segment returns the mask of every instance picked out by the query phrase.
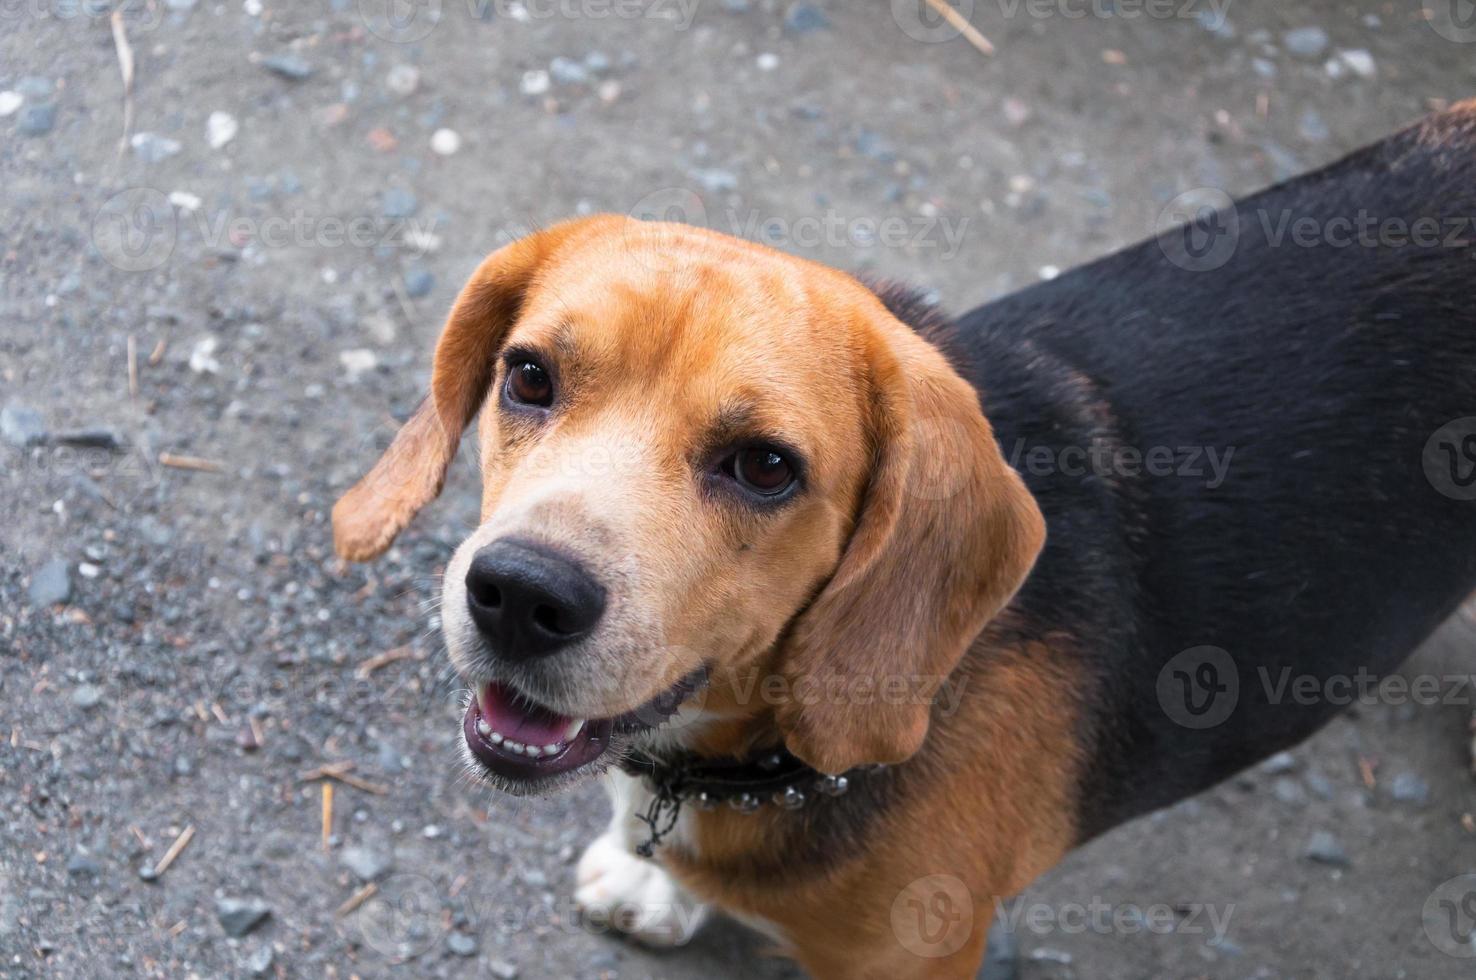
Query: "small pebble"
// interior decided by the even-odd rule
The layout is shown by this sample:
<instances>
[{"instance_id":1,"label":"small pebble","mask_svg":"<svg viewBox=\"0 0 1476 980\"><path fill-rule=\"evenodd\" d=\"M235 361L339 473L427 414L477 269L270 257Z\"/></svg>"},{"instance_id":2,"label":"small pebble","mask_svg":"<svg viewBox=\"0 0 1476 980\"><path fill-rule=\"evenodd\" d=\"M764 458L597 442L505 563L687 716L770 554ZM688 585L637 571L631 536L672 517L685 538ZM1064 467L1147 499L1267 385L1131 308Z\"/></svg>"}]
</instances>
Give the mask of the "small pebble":
<instances>
[{"instance_id":1,"label":"small pebble","mask_svg":"<svg viewBox=\"0 0 1476 980\"><path fill-rule=\"evenodd\" d=\"M1377 69L1375 61L1371 53L1364 49L1345 49L1338 52L1340 62L1361 78L1369 81L1377 76Z\"/></svg>"},{"instance_id":2,"label":"small pebble","mask_svg":"<svg viewBox=\"0 0 1476 980\"><path fill-rule=\"evenodd\" d=\"M1303 853L1304 857L1313 862L1335 867L1348 867L1351 862L1346 850L1333 834L1323 829L1313 833Z\"/></svg>"},{"instance_id":3,"label":"small pebble","mask_svg":"<svg viewBox=\"0 0 1476 980\"><path fill-rule=\"evenodd\" d=\"M556 83L566 85L581 85L589 82L589 72L581 62L563 56L553 58L549 65L549 77Z\"/></svg>"},{"instance_id":4,"label":"small pebble","mask_svg":"<svg viewBox=\"0 0 1476 980\"><path fill-rule=\"evenodd\" d=\"M239 127L237 120L229 113L222 111L213 111L207 119L207 142L211 149L220 149L232 141L237 134Z\"/></svg>"},{"instance_id":5,"label":"small pebble","mask_svg":"<svg viewBox=\"0 0 1476 980\"><path fill-rule=\"evenodd\" d=\"M272 968L273 964L274 952L270 945L263 945L250 955L246 961L246 969L251 976L258 977L264 977L273 973Z\"/></svg>"},{"instance_id":6,"label":"small pebble","mask_svg":"<svg viewBox=\"0 0 1476 980\"><path fill-rule=\"evenodd\" d=\"M478 944L475 937L454 929L447 937L447 946L450 951L458 956L467 957L474 956L478 950Z\"/></svg>"},{"instance_id":7,"label":"small pebble","mask_svg":"<svg viewBox=\"0 0 1476 980\"><path fill-rule=\"evenodd\" d=\"M31 407L16 403L10 403L0 410L0 438L11 445L20 448L25 448L45 441L47 432L42 414Z\"/></svg>"},{"instance_id":8,"label":"small pebble","mask_svg":"<svg viewBox=\"0 0 1476 980\"><path fill-rule=\"evenodd\" d=\"M292 81L300 81L305 80L314 74L314 68L305 60L298 56L290 54L279 54L262 59L261 66L268 71L282 78Z\"/></svg>"},{"instance_id":9,"label":"small pebble","mask_svg":"<svg viewBox=\"0 0 1476 980\"><path fill-rule=\"evenodd\" d=\"M383 192L381 199L382 212L385 217L393 219L402 219L411 217L418 210L418 201L414 194L402 188L392 187Z\"/></svg>"},{"instance_id":10,"label":"small pebble","mask_svg":"<svg viewBox=\"0 0 1476 980\"><path fill-rule=\"evenodd\" d=\"M434 287L435 277L430 271L422 267L416 267L406 272L404 279L406 295L412 298L421 298L429 294Z\"/></svg>"},{"instance_id":11,"label":"small pebble","mask_svg":"<svg viewBox=\"0 0 1476 980\"><path fill-rule=\"evenodd\" d=\"M83 685L74 690L71 697L72 702L76 707L88 709L95 707L103 700L104 692L98 687L94 685Z\"/></svg>"},{"instance_id":12,"label":"small pebble","mask_svg":"<svg viewBox=\"0 0 1476 980\"><path fill-rule=\"evenodd\" d=\"M385 80L386 86L392 93L402 96L412 95L418 87L420 79L420 72L415 66L407 64L396 64L388 73Z\"/></svg>"},{"instance_id":13,"label":"small pebble","mask_svg":"<svg viewBox=\"0 0 1476 980\"><path fill-rule=\"evenodd\" d=\"M1288 752L1280 752L1261 762L1260 769L1265 773L1271 775L1282 775L1294 771L1297 767L1297 762L1294 756Z\"/></svg>"},{"instance_id":14,"label":"small pebble","mask_svg":"<svg viewBox=\"0 0 1476 980\"><path fill-rule=\"evenodd\" d=\"M27 594L32 608L43 609L65 602L71 597L71 586L68 564L65 559L54 559L45 563L33 573Z\"/></svg>"},{"instance_id":15,"label":"small pebble","mask_svg":"<svg viewBox=\"0 0 1476 980\"><path fill-rule=\"evenodd\" d=\"M1401 772L1394 776L1390 783L1389 788L1391 797L1398 802L1411 804L1418 807L1422 807L1428 803L1430 798L1430 788L1427 782L1412 772Z\"/></svg>"},{"instance_id":16,"label":"small pebble","mask_svg":"<svg viewBox=\"0 0 1476 980\"><path fill-rule=\"evenodd\" d=\"M830 20L822 10L810 2L796 2L789 7L784 18L783 28L785 32L795 35L806 34L825 29L830 27Z\"/></svg>"},{"instance_id":17,"label":"small pebble","mask_svg":"<svg viewBox=\"0 0 1476 980\"><path fill-rule=\"evenodd\" d=\"M1329 138L1330 132L1326 124L1318 113L1314 109L1306 108L1299 119L1298 126L1300 134L1309 141L1318 142L1324 141Z\"/></svg>"},{"instance_id":18,"label":"small pebble","mask_svg":"<svg viewBox=\"0 0 1476 980\"><path fill-rule=\"evenodd\" d=\"M1283 36L1283 43L1289 52L1300 57L1317 57L1325 50L1329 42L1328 34L1320 27L1312 26L1289 30Z\"/></svg>"},{"instance_id":19,"label":"small pebble","mask_svg":"<svg viewBox=\"0 0 1476 980\"><path fill-rule=\"evenodd\" d=\"M8 117L16 112L24 102L24 98L20 93L10 90L0 91L0 118Z\"/></svg>"},{"instance_id":20,"label":"small pebble","mask_svg":"<svg viewBox=\"0 0 1476 980\"><path fill-rule=\"evenodd\" d=\"M239 938L246 935L261 925L271 914L271 909L265 903L255 899L240 899L227 897L219 899L216 904L217 918L228 936Z\"/></svg>"},{"instance_id":21,"label":"small pebble","mask_svg":"<svg viewBox=\"0 0 1476 980\"><path fill-rule=\"evenodd\" d=\"M520 91L526 96L538 96L548 92L551 84L549 74L546 70L537 69L527 71L523 74L520 85Z\"/></svg>"},{"instance_id":22,"label":"small pebble","mask_svg":"<svg viewBox=\"0 0 1476 980\"><path fill-rule=\"evenodd\" d=\"M755 62L757 67L760 71L768 72L777 69L780 63L779 55L769 52L765 52L758 55Z\"/></svg>"},{"instance_id":23,"label":"small pebble","mask_svg":"<svg viewBox=\"0 0 1476 980\"><path fill-rule=\"evenodd\" d=\"M156 164L173 156L180 152L181 144L176 140L148 132L134 133L130 140L130 145L136 155L146 164Z\"/></svg>"},{"instance_id":24,"label":"small pebble","mask_svg":"<svg viewBox=\"0 0 1476 980\"><path fill-rule=\"evenodd\" d=\"M515 964L501 960L494 960L489 965L489 969L492 975L499 980L516 980L519 976L519 969Z\"/></svg>"},{"instance_id":25,"label":"small pebble","mask_svg":"<svg viewBox=\"0 0 1476 980\"><path fill-rule=\"evenodd\" d=\"M462 142L460 135L454 129L442 128L434 132L431 139L431 148L437 155L448 156L455 154L460 149Z\"/></svg>"},{"instance_id":26,"label":"small pebble","mask_svg":"<svg viewBox=\"0 0 1476 980\"><path fill-rule=\"evenodd\" d=\"M21 112L17 125L17 130L21 135L30 136L39 136L46 135L54 128L56 116L55 106L48 104L26 106Z\"/></svg>"},{"instance_id":27,"label":"small pebble","mask_svg":"<svg viewBox=\"0 0 1476 980\"><path fill-rule=\"evenodd\" d=\"M364 374L375 369L378 364L377 357L372 350L362 348L342 351L339 356L340 362L347 374L350 381L357 381Z\"/></svg>"},{"instance_id":28,"label":"small pebble","mask_svg":"<svg viewBox=\"0 0 1476 980\"><path fill-rule=\"evenodd\" d=\"M367 882L373 881L388 872L393 866L393 859L385 854L365 846L354 845L344 848L340 854L340 862L361 880Z\"/></svg>"}]
</instances>

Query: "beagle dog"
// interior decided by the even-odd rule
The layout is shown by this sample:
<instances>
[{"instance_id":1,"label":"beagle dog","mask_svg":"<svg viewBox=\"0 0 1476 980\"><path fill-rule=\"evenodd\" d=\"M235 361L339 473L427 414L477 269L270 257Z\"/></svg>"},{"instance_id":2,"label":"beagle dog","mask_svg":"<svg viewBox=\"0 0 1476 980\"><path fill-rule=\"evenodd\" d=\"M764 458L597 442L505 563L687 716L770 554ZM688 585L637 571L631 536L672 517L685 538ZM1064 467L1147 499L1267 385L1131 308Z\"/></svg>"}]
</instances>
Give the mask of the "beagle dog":
<instances>
[{"instance_id":1,"label":"beagle dog","mask_svg":"<svg viewBox=\"0 0 1476 980\"><path fill-rule=\"evenodd\" d=\"M1476 102L1467 102L1342 160L951 321L911 297L786 254L699 228L601 215L556 225L493 252L459 294L435 352L430 392L378 463L334 508L335 548L347 560L374 558L439 491L464 431L480 413L481 520L444 570L443 630L453 665L472 690L462 727L467 764L496 789L541 794L606 772L616 814L577 867L577 903L651 944L683 943L713 907L756 926L819 978L972 977L981 960L995 899L1017 893L1074 847L1119 823L1202 790L1316 730L1343 702L1290 697L1266 676L1330 677L1393 670L1476 585L1476 334L1470 218L1476 211Z\"/></svg>"}]
</instances>

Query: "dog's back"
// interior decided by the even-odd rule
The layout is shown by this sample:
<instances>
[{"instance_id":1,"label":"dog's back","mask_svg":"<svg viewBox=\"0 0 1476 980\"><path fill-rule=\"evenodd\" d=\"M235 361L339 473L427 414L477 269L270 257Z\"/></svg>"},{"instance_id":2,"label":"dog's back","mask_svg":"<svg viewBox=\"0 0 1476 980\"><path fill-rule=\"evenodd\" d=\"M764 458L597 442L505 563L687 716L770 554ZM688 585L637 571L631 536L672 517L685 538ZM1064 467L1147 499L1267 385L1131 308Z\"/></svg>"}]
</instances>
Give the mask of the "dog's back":
<instances>
[{"instance_id":1,"label":"dog's back","mask_svg":"<svg viewBox=\"0 0 1476 980\"><path fill-rule=\"evenodd\" d=\"M1476 586L1476 403L1476 305L1471 301L1476 207L1476 103L1467 103L1321 170L1247 198L1235 208L973 311L937 336L977 387L1005 454L1023 474L1048 518L1050 541L1016 608L1042 631L1068 629L1085 652L1086 703L1091 751L1081 817L1088 835L1199 790L1308 734L1356 695L1365 679L1396 667Z\"/></svg>"}]
</instances>

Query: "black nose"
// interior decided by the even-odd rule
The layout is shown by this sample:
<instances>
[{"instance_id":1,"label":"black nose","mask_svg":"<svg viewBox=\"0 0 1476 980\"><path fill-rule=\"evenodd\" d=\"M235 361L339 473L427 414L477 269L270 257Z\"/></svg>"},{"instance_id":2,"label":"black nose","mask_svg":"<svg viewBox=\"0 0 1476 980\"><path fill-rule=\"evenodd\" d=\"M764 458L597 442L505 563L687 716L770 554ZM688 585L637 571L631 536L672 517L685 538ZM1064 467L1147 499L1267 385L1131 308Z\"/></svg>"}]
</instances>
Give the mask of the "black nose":
<instances>
[{"instance_id":1,"label":"black nose","mask_svg":"<svg viewBox=\"0 0 1476 980\"><path fill-rule=\"evenodd\" d=\"M605 590L575 562L535 545L504 539L479 550L474 556L465 580L470 616L498 655L518 659L549 654L589 634L598 621L605 607Z\"/></svg>"}]
</instances>

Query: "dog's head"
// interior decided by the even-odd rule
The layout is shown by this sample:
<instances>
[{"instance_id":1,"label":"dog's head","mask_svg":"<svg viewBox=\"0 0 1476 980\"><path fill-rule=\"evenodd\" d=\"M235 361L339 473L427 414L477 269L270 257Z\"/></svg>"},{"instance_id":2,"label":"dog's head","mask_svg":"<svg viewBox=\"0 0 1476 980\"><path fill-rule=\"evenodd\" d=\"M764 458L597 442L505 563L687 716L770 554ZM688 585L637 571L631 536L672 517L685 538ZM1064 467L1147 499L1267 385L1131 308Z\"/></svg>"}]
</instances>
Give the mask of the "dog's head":
<instances>
[{"instance_id":1,"label":"dog's head","mask_svg":"<svg viewBox=\"0 0 1476 980\"><path fill-rule=\"evenodd\" d=\"M682 702L698 716L773 725L798 757L825 772L905 759L920 747L929 725L928 691L949 674L973 638L1020 586L1043 543L1044 525L1034 501L1001 456L973 389L860 283L836 271L705 230L605 216L564 223L508 245L486 259L459 295L436 350L430 394L373 470L334 509L335 543L341 556L362 561L383 552L416 511L437 495L464 430L478 414L483 494L480 525L457 550L445 571L442 618L452 662L475 691L463 724L470 757L501 787L522 792L555 786L649 733ZM699 711L692 707L702 684L711 685Z\"/></svg>"}]
</instances>

